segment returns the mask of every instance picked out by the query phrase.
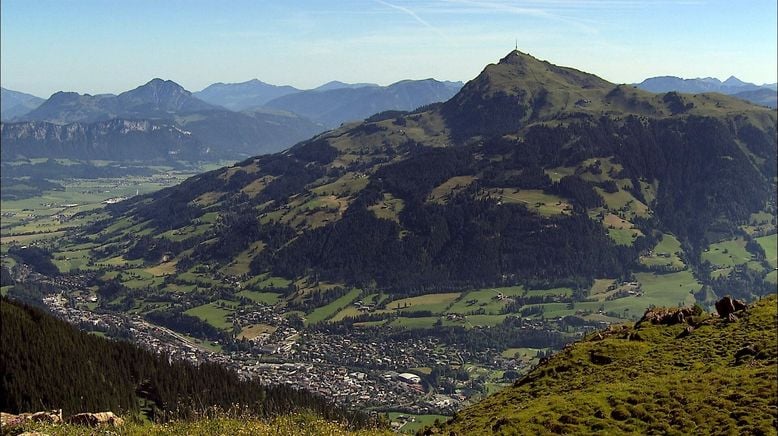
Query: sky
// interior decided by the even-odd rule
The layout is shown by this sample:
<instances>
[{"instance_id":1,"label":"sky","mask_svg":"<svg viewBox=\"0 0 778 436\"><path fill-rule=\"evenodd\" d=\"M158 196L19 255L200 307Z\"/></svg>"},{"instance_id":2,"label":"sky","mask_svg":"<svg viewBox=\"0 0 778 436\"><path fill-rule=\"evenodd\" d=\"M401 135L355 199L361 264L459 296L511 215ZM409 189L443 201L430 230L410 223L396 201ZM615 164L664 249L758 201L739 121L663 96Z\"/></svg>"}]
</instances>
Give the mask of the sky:
<instances>
[{"instance_id":1,"label":"sky","mask_svg":"<svg viewBox=\"0 0 778 436\"><path fill-rule=\"evenodd\" d=\"M0 81L3 87L44 97L60 90L94 94L124 92L157 77L173 80L194 92L214 82L236 83L256 78L269 83L309 89L331 80L388 84L404 79L472 80L487 64L496 62L511 50L517 40L519 49L540 59L590 72L616 83L635 83L652 76L717 77L723 80L731 75L757 84L778 82L778 14L775 0L421 0L222 0L1 0L0 5Z\"/></svg>"}]
</instances>

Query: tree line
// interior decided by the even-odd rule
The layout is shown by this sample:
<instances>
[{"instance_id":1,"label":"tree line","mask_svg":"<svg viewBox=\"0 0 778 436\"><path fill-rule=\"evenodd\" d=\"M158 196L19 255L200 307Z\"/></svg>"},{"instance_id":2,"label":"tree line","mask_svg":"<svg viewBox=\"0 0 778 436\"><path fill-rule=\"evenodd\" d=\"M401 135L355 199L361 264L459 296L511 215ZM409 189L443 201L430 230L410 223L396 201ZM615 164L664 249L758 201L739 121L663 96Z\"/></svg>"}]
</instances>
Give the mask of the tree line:
<instances>
[{"instance_id":1,"label":"tree line","mask_svg":"<svg viewBox=\"0 0 778 436\"><path fill-rule=\"evenodd\" d=\"M61 408L65 414L109 410L126 415L144 414L153 420L183 419L193 417L211 407L229 410L239 407L261 417L304 411L312 411L327 419L349 422L355 426L368 426L369 420L365 414L345 410L314 394L283 386L265 386L253 381L242 380L233 372L217 364L203 363L196 366L188 362L172 361L165 355L157 355L124 341L112 341L84 332L35 308L13 302L4 297L0 301L0 337L3 345L0 351L0 410L16 413Z\"/></svg>"}]
</instances>

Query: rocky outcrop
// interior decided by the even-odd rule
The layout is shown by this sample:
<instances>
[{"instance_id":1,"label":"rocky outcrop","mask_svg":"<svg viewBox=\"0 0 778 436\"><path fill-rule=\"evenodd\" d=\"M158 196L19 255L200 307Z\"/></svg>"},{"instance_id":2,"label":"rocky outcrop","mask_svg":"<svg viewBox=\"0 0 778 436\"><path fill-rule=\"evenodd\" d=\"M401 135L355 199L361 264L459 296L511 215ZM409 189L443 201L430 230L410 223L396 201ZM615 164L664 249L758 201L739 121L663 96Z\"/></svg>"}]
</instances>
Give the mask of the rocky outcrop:
<instances>
[{"instance_id":1,"label":"rocky outcrop","mask_svg":"<svg viewBox=\"0 0 778 436\"><path fill-rule=\"evenodd\" d=\"M63 420L62 409L29 413L15 414L0 412L0 425L4 430L16 427L20 427L29 422L37 422L51 424L59 424L66 423L76 425L83 425L92 427L105 426L118 427L124 425L124 420L111 412L87 413L82 413L71 416Z\"/></svg>"},{"instance_id":2,"label":"rocky outcrop","mask_svg":"<svg viewBox=\"0 0 778 436\"><path fill-rule=\"evenodd\" d=\"M651 308L647 309L642 318L636 323L635 327L637 328L644 323L667 325L681 324L687 321L689 317L700 315L702 311L697 307L685 308Z\"/></svg>"},{"instance_id":3,"label":"rocky outcrop","mask_svg":"<svg viewBox=\"0 0 778 436\"><path fill-rule=\"evenodd\" d=\"M743 301L734 299L729 296L726 296L714 304L718 314L720 318L724 319L728 319L731 321L738 319L734 314L739 311L746 309L747 305Z\"/></svg>"},{"instance_id":4,"label":"rocky outcrop","mask_svg":"<svg viewBox=\"0 0 778 436\"><path fill-rule=\"evenodd\" d=\"M17 415L9 413L0 412L0 422L3 428L13 427L14 426L23 424L27 422L41 422L45 423L58 424L63 422L62 413L62 409L36 412L32 413L22 413Z\"/></svg>"},{"instance_id":5,"label":"rocky outcrop","mask_svg":"<svg viewBox=\"0 0 778 436\"><path fill-rule=\"evenodd\" d=\"M101 426L111 426L116 427L124 425L124 420L111 412L100 412L98 413L82 413L71 416L66 419L67 424L82 425L94 427Z\"/></svg>"},{"instance_id":6,"label":"rocky outcrop","mask_svg":"<svg viewBox=\"0 0 778 436\"><path fill-rule=\"evenodd\" d=\"M64 125L38 121L28 122L4 123L0 125L0 135L3 145L2 160L12 160L22 156L29 158L36 157L86 159L125 160L164 160L174 156L187 159L204 158L206 147L191 135L172 124L161 121L114 119L92 123L75 123Z\"/></svg>"}]
</instances>

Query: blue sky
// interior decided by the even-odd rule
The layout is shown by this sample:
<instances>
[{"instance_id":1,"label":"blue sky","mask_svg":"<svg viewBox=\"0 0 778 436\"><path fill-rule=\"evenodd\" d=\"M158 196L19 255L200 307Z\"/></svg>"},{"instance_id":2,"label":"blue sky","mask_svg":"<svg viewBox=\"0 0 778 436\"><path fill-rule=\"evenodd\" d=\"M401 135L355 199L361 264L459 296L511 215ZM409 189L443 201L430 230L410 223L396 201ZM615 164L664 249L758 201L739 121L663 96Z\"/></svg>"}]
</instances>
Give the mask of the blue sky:
<instances>
[{"instance_id":1,"label":"blue sky","mask_svg":"<svg viewBox=\"0 0 778 436\"><path fill-rule=\"evenodd\" d=\"M0 80L5 87L46 97L59 89L88 93L121 92L158 77L174 80L194 92L214 82L238 82L256 78L270 83L309 88L331 80L387 84L406 78L430 78L467 81L511 50L517 38L520 50L554 63L591 72L613 82L630 83L655 75L736 77L759 84L778 81L776 0L533 0L419 0L271 1L129 0L1 0L0 5Z\"/></svg>"}]
</instances>

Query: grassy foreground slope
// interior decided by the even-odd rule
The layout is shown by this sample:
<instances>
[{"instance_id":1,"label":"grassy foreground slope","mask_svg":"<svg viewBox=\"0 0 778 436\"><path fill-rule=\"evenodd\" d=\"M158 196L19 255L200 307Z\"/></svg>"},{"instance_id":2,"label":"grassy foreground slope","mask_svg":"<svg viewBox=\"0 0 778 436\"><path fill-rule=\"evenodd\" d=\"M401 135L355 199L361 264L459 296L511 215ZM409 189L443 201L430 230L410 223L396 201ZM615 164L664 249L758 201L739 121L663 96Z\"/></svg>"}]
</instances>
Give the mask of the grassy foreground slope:
<instances>
[{"instance_id":1,"label":"grassy foreground slope","mask_svg":"<svg viewBox=\"0 0 778 436\"><path fill-rule=\"evenodd\" d=\"M378 429L358 430L349 429L344 425L323 419L311 414L294 414L275 417L270 420L229 418L227 417L186 421L177 421L164 424L158 424L131 422L114 430L120 435L135 436L200 435L262 435L285 436L301 435L318 436L347 436L392 435L391 431ZM97 434L94 428L80 426L33 423L29 423L22 428L18 428L19 431L36 431L54 436L84 436ZM105 434L111 434L109 430Z\"/></svg>"},{"instance_id":2,"label":"grassy foreground slope","mask_svg":"<svg viewBox=\"0 0 778 436\"><path fill-rule=\"evenodd\" d=\"M592 335L558 353L513 386L461 411L446 425L444 434L470 435L477 434L541 434L556 433L575 434L601 432L607 434L775 434L778 421L778 320L777 299L774 295L755 303L735 323L711 317L687 335L682 334L688 324L664 325L643 324L638 327L620 327Z\"/></svg>"}]
</instances>

